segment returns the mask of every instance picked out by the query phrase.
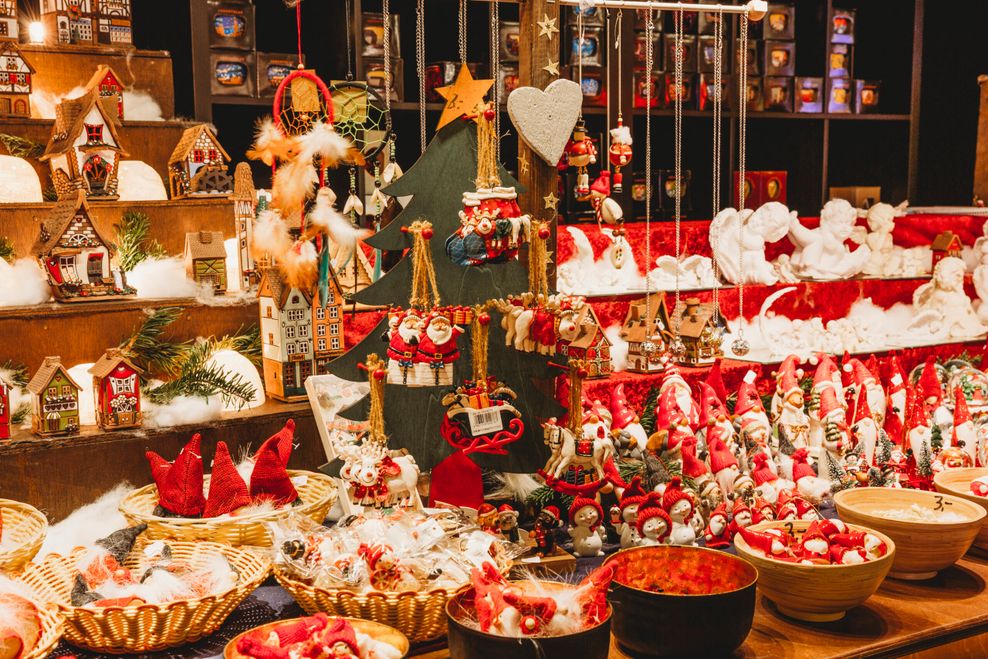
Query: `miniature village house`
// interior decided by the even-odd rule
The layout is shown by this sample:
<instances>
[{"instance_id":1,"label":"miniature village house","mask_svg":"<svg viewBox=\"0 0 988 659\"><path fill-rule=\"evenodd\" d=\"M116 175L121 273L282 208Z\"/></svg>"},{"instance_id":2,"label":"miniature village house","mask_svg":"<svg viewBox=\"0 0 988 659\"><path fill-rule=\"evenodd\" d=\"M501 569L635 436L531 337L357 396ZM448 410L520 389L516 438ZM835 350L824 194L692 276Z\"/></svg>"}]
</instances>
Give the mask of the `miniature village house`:
<instances>
[{"instance_id":1,"label":"miniature village house","mask_svg":"<svg viewBox=\"0 0 988 659\"><path fill-rule=\"evenodd\" d=\"M11 116L30 117L30 96L32 89L32 76L35 72L34 68L25 60L16 42L0 40L0 116ZM0 20L0 26L4 25Z\"/></svg>"},{"instance_id":2,"label":"miniature village house","mask_svg":"<svg viewBox=\"0 0 988 659\"><path fill-rule=\"evenodd\" d=\"M105 430L110 430L137 427L141 425L140 382L140 370L124 356L121 350L114 348L106 351L100 359L89 370L93 377L96 406L96 417L98 425Z\"/></svg>"},{"instance_id":3,"label":"miniature village house","mask_svg":"<svg viewBox=\"0 0 988 659\"><path fill-rule=\"evenodd\" d=\"M611 343L607 338L592 307L588 304L581 309L577 322L579 329L577 336L570 342L561 344L559 350L563 355L570 359L579 359L585 361L588 374L587 378L595 378L606 377L612 373L613 367L610 355Z\"/></svg>"},{"instance_id":4,"label":"miniature village house","mask_svg":"<svg viewBox=\"0 0 988 659\"><path fill-rule=\"evenodd\" d=\"M131 0L95 0L96 4L97 35L96 39L99 44L118 46L132 45L132 25Z\"/></svg>"},{"instance_id":5,"label":"miniature village house","mask_svg":"<svg viewBox=\"0 0 988 659\"><path fill-rule=\"evenodd\" d=\"M666 349L670 338L668 313L664 293L656 293L649 296L649 300L641 299L631 303L619 336L628 343L627 371L641 373L651 373L663 370L663 366L658 358ZM646 354L645 345L649 340L654 344L655 350L651 355ZM646 318L650 315L651 319Z\"/></svg>"},{"instance_id":6,"label":"miniature village house","mask_svg":"<svg viewBox=\"0 0 988 659\"><path fill-rule=\"evenodd\" d=\"M0 0L0 40L10 40L15 42L18 40L19 32L17 0Z\"/></svg>"},{"instance_id":7,"label":"miniature village house","mask_svg":"<svg viewBox=\"0 0 988 659\"><path fill-rule=\"evenodd\" d=\"M0 377L0 440L10 439L10 428L12 411L10 401L10 386L3 377Z\"/></svg>"},{"instance_id":8,"label":"miniature village house","mask_svg":"<svg viewBox=\"0 0 988 659\"><path fill-rule=\"evenodd\" d=\"M202 196L229 195L233 190L233 181L228 172L229 156L220 144L215 135L206 124L199 124L185 130L170 157L168 165L170 189L172 198L178 198L190 196Z\"/></svg>"},{"instance_id":9,"label":"miniature village house","mask_svg":"<svg viewBox=\"0 0 988 659\"><path fill-rule=\"evenodd\" d=\"M86 91L94 91L102 99L111 99L110 103L116 106L118 118L122 123L124 116L124 86L113 69L106 65L99 65L85 87Z\"/></svg>"},{"instance_id":10,"label":"miniature village house","mask_svg":"<svg viewBox=\"0 0 988 659\"><path fill-rule=\"evenodd\" d=\"M260 325L264 381L267 394L279 400L303 400L306 396L304 383L308 376L325 374L330 360L344 352L342 317L342 295L335 277L331 273L326 306L320 306L316 290L304 291L289 285L276 268L265 268L263 272L258 293L261 318Z\"/></svg>"},{"instance_id":11,"label":"miniature village house","mask_svg":"<svg viewBox=\"0 0 988 659\"><path fill-rule=\"evenodd\" d=\"M713 304L701 304L698 298L690 297L678 304L674 311L674 317L679 316L679 328L680 338L685 346L685 352L679 361L690 366L709 365L714 363L716 359L723 356L721 345L725 322L720 314L716 312Z\"/></svg>"},{"instance_id":12,"label":"miniature village house","mask_svg":"<svg viewBox=\"0 0 988 659\"><path fill-rule=\"evenodd\" d=\"M26 386L32 397L32 431L39 436L52 436L78 433L80 424L79 407L80 388L62 365L59 356L50 356L45 358L43 364Z\"/></svg>"},{"instance_id":13,"label":"miniature village house","mask_svg":"<svg viewBox=\"0 0 988 659\"><path fill-rule=\"evenodd\" d=\"M200 231L186 234L184 257L187 277L200 284L211 286L216 293L224 293L227 288L226 265L226 254L222 232Z\"/></svg>"},{"instance_id":14,"label":"miniature village house","mask_svg":"<svg viewBox=\"0 0 988 659\"><path fill-rule=\"evenodd\" d=\"M111 262L115 249L101 234L93 220L90 208L82 191L76 191L73 195L61 199L41 223L39 239L32 248L32 254L38 258L46 274L56 300L67 302L112 299L136 294L135 290L127 286L123 273L111 268Z\"/></svg>"},{"instance_id":15,"label":"miniature village house","mask_svg":"<svg viewBox=\"0 0 988 659\"><path fill-rule=\"evenodd\" d=\"M331 241L329 245L330 257L334 272L345 295L352 297L356 293L363 290L373 282L373 269L360 241L354 248L342 247Z\"/></svg>"},{"instance_id":16,"label":"miniature village house","mask_svg":"<svg viewBox=\"0 0 988 659\"><path fill-rule=\"evenodd\" d=\"M944 258L949 257L953 257L962 258L963 244L959 236L952 231L946 230L937 235L931 244L932 258L932 265L935 267L938 262Z\"/></svg>"},{"instance_id":17,"label":"miniature village house","mask_svg":"<svg viewBox=\"0 0 988 659\"><path fill-rule=\"evenodd\" d=\"M53 44L95 44L96 25L97 17L96 6L97 0L41 0L41 9L42 21L45 27L46 41Z\"/></svg>"},{"instance_id":18,"label":"miniature village house","mask_svg":"<svg viewBox=\"0 0 988 659\"><path fill-rule=\"evenodd\" d=\"M254 187L252 174L249 164L242 162L237 164L234 175L234 192L233 196L234 206L235 229L238 242L238 265L242 290L249 290L257 281L255 265L252 253L253 223L256 216L257 198L257 193Z\"/></svg>"},{"instance_id":19,"label":"miniature village house","mask_svg":"<svg viewBox=\"0 0 988 659\"><path fill-rule=\"evenodd\" d=\"M101 98L94 89L78 98L63 100L58 104L52 134L45 151L39 160L49 162L53 184L60 197L70 194L74 190L84 190L88 198L113 200L117 198L118 159L129 155L121 146L117 131L119 124L118 112L114 99L109 97Z\"/></svg>"}]
</instances>

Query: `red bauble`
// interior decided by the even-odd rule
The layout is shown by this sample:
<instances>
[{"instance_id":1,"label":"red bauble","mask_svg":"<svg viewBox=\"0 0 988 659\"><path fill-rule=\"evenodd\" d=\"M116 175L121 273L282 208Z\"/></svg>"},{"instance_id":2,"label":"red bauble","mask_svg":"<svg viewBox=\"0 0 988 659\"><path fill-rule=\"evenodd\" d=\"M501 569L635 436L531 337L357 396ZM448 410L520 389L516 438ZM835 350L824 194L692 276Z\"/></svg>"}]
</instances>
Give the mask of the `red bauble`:
<instances>
[{"instance_id":1,"label":"red bauble","mask_svg":"<svg viewBox=\"0 0 988 659\"><path fill-rule=\"evenodd\" d=\"M487 107L484 112L484 118L488 121L493 121L495 117L495 110L491 107Z\"/></svg>"},{"instance_id":2,"label":"red bauble","mask_svg":"<svg viewBox=\"0 0 988 659\"><path fill-rule=\"evenodd\" d=\"M544 226L538 230L538 235L541 239L546 240L550 237L551 233L550 229L546 226Z\"/></svg>"},{"instance_id":3,"label":"red bauble","mask_svg":"<svg viewBox=\"0 0 988 659\"><path fill-rule=\"evenodd\" d=\"M481 325L485 326L489 324L491 320L490 314L484 312L478 315L478 321Z\"/></svg>"},{"instance_id":4,"label":"red bauble","mask_svg":"<svg viewBox=\"0 0 988 659\"><path fill-rule=\"evenodd\" d=\"M422 235L426 240L430 240L433 236L433 231L431 228L427 228L422 230Z\"/></svg>"},{"instance_id":5,"label":"red bauble","mask_svg":"<svg viewBox=\"0 0 988 659\"><path fill-rule=\"evenodd\" d=\"M582 368L578 370L578 374L580 378L584 378L584 379L588 377L589 373L586 368Z\"/></svg>"},{"instance_id":6,"label":"red bauble","mask_svg":"<svg viewBox=\"0 0 988 659\"><path fill-rule=\"evenodd\" d=\"M384 379L387 375L387 372L383 369L376 369L373 374L374 379L379 381Z\"/></svg>"}]
</instances>

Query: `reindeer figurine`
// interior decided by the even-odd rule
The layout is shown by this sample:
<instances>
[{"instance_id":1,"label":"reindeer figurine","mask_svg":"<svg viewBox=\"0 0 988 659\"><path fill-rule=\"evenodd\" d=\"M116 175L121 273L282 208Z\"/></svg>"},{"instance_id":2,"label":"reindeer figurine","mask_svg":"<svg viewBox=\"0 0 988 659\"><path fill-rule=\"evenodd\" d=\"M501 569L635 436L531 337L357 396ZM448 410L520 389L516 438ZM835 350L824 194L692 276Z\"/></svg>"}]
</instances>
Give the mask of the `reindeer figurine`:
<instances>
[{"instance_id":1,"label":"reindeer figurine","mask_svg":"<svg viewBox=\"0 0 988 659\"><path fill-rule=\"evenodd\" d=\"M344 462L339 477L348 484L349 498L354 505L379 508L394 507L420 508L421 504L416 487L420 471L413 457L400 451L390 451L386 446L369 441L365 438L357 442L337 446L337 454Z\"/></svg>"}]
</instances>

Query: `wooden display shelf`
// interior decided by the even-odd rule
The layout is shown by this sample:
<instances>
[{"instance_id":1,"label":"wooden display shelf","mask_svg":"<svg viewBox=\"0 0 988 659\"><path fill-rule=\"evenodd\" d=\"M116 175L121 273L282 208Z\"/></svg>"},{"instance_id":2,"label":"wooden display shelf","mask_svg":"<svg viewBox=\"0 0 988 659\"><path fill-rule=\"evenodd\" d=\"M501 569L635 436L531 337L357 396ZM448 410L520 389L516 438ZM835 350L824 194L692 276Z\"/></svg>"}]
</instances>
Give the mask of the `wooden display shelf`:
<instances>
[{"instance_id":1,"label":"wooden display shelf","mask_svg":"<svg viewBox=\"0 0 988 659\"><path fill-rule=\"evenodd\" d=\"M166 307L182 308L181 316L168 328L166 336L173 340L185 340L201 336L233 334L239 329L258 322L259 313L256 300L223 306L208 306L191 298L139 299L81 303L68 305L55 303L30 307L0 308L0 364L7 360L24 365L33 374L47 355L60 355L67 368L79 363L95 362L106 349L129 337L145 316L145 310Z\"/></svg>"},{"instance_id":2,"label":"wooden display shelf","mask_svg":"<svg viewBox=\"0 0 988 659\"><path fill-rule=\"evenodd\" d=\"M144 452L150 448L171 460L196 431L202 435L204 456L213 456L217 440L226 441L234 457L257 449L265 439L279 430L290 417L296 424L296 447L290 463L291 468L313 470L326 460L308 403L287 404L268 402L257 408L227 413L220 419L212 422L161 429L140 428L115 432L104 432L94 427L83 427L81 435L48 439L25 436L19 431L14 441L0 443L0 498L9 498L29 503L44 511L52 523L58 522L80 506L90 502L119 483L127 482L138 488L152 481Z\"/></svg>"},{"instance_id":3,"label":"wooden display shelf","mask_svg":"<svg viewBox=\"0 0 988 659\"><path fill-rule=\"evenodd\" d=\"M234 202L229 198L195 198L166 201L109 201L91 202L90 211L99 231L109 240L113 241L114 234L113 225L119 223L124 213L130 210L136 210L147 214L151 221L151 229L148 237L157 240L169 255L180 255L184 252L185 233L199 231L221 231L225 239L234 237ZM38 204L4 204L0 213L0 236L4 236L11 241L18 256L28 256L32 246L39 237L39 224L54 206L54 202ZM172 149L174 144L169 143L168 150Z\"/></svg>"}]
</instances>

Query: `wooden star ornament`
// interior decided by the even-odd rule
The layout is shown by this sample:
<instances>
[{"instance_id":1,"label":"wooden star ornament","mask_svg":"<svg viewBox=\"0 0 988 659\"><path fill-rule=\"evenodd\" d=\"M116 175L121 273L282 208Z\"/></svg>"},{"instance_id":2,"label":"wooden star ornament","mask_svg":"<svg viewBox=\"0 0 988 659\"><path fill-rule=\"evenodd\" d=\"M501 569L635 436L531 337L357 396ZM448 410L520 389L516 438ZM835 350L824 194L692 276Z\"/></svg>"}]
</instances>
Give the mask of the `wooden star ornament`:
<instances>
[{"instance_id":1,"label":"wooden star ornament","mask_svg":"<svg viewBox=\"0 0 988 659\"><path fill-rule=\"evenodd\" d=\"M553 39L555 34L559 32L557 25L557 18L551 18L545 13L542 21L536 21L540 29L539 37L547 36L550 41Z\"/></svg>"},{"instance_id":2,"label":"wooden star ornament","mask_svg":"<svg viewBox=\"0 0 988 659\"><path fill-rule=\"evenodd\" d=\"M436 88L436 92L446 99L445 105L436 130L439 130L452 121L466 114L478 114L482 111L485 96L494 83L494 79L485 79L475 80L467 66L462 65L455 81L452 85Z\"/></svg>"},{"instance_id":3,"label":"wooden star ornament","mask_svg":"<svg viewBox=\"0 0 988 659\"><path fill-rule=\"evenodd\" d=\"M541 68L551 75L559 76L559 64L558 60L554 62L551 58L547 58L547 65Z\"/></svg>"},{"instance_id":4,"label":"wooden star ornament","mask_svg":"<svg viewBox=\"0 0 988 659\"><path fill-rule=\"evenodd\" d=\"M551 192L543 198L545 205L545 209L550 209L555 212L557 210L559 199L553 192Z\"/></svg>"}]
</instances>

